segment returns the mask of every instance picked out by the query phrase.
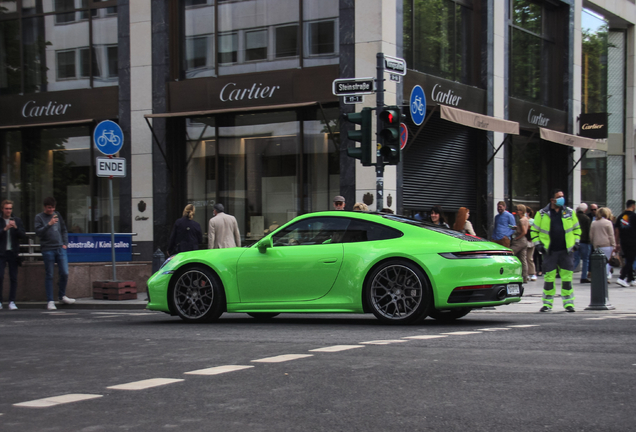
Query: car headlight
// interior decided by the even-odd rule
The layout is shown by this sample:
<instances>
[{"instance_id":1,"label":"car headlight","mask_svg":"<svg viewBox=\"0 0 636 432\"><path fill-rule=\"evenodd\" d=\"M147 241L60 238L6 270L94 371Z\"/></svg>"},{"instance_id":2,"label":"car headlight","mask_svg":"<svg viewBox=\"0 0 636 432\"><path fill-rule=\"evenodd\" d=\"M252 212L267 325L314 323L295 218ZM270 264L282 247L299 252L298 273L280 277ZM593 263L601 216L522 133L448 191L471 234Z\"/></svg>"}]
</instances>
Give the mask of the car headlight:
<instances>
[{"instance_id":1,"label":"car headlight","mask_svg":"<svg viewBox=\"0 0 636 432\"><path fill-rule=\"evenodd\" d=\"M176 255L173 255L165 260L161 266L159 270L160 270L166 266ZM174 272L175 271L166 271L161 274L170 274Z\"/></svg>"}]
</instances>

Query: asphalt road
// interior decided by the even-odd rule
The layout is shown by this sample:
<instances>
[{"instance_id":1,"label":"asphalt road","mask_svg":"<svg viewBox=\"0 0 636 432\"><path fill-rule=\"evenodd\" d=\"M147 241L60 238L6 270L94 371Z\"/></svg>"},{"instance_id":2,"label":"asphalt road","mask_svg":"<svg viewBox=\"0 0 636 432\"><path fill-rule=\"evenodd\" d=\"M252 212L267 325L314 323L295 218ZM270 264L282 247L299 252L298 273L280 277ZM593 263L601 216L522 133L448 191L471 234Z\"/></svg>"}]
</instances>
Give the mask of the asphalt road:
<instances>
[{"instance_id":1,"label":"asphalt road","mask_svg":"<svg viewBox=\"0 0 636 432\"><path fill-rule=\"evenodd\" d=\"M453 324L440 324L430 319L417 326L383 326L371 316L335 315L282 315L265 324L241 314L225 315L217 324L191 325L161 313L141 311L106 311L80 310L49 312L38 310L0 311L0 431L19 431L327 431L633 431L636 375L635 314L526 314L474 312Z\"/></svg>"}]
</instances>

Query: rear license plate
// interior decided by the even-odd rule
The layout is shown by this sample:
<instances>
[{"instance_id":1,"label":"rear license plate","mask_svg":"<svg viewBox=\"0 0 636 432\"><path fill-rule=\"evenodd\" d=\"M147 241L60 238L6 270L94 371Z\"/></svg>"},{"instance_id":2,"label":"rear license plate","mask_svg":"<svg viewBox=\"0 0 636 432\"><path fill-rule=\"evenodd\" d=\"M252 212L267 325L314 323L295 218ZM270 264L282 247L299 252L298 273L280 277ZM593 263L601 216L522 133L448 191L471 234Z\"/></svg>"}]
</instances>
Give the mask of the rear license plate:
<instances>
[{"instance_id":1,"label":"rear license plate","mask_svg":"<svg viewBox=\"0 0 636 432\"><path fill-rule=\"evenodd\" d=\"M519 285L507 285L507 294L510 295L519 295L520 293L520 289Z\"/></svg>"}]
</instances>

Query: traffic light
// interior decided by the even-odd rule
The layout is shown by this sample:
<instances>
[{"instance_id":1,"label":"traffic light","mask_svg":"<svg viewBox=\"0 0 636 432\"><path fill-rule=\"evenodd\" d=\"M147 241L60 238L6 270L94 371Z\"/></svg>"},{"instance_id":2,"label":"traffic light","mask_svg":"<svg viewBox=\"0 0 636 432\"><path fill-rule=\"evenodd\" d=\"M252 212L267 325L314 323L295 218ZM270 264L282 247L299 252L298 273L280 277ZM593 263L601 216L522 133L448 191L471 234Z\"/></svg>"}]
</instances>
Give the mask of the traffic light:
<instances>
[{"instance_id":1,"label":"traffic light","mask_svg":"<svg viewBox=\"0 0 636 432\"><path fill-rule=\"evenodd\" d=\"M363 166L371 166L372 150L372 116L372 109L367 107L358 113L345 113L343 116L346 122L356 124L361 126L362 129L346 131L346 137L351 140L360 142L360 147L351 148L347 148L347 152L348 156L359 159Z\"/></svg>"},{"instance_id":2,"label":"traffic light","mask_svg":"<svg viewBox=\"0 0 636 432\"><path fill-rule=\"evenodd\" d=\"M382 124L382 128L379 135L382 141L382 145L380 149L380 154L383 158L384 162L390 165L397 165L400 160L400 133L401 111L398 106L389 106L382 110L379 115L379 120Z\"/></svg>"}]
</instances>

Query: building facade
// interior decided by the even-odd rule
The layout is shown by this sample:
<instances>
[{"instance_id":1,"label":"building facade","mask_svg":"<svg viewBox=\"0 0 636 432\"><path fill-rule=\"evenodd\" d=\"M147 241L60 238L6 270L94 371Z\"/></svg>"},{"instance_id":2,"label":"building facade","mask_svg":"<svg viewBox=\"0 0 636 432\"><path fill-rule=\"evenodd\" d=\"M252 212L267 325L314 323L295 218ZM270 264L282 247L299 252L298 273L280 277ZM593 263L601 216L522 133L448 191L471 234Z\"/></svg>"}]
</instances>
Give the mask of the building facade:
<instances>
[{"instance_id":1,"label":"building facade","mask_svg":"<svg viewBox=\"0 0 636 432\"><path fill-rule=\"evenodd\" d=\"M635 192L634 153L634 66L636 7L630 1L427 0L0 0L0 167L2 198L10 199L29 230L45 196L54 195L71 231L96 233L110 231L107 180L95 175L96 148L91 136L98 121L110 119L122 126L125 143L118 156L128 159L128 177L113 180L115 232L135 232L137 259L149 260L157 247L165 251L172 226L188 202L196 205L196 219L206 232L214 203L221 202L237 219L247 245L299 214L331 209L333 195L345 195L348 208L360 200L376 210L376 171L347 156L346 148L355 145L340 133L341 114L376 106L375 95L366 95L363 104L348 104L331 93L334 78L376 77L376 53L406 58L408 71L400 82L385 80L385 104L403 105L409 136L399 165L385 167L383 206L403 214L427 213L434 204L442 206L451 222L458 207L468 207L478 235L488 236L498 200L539 209L547 204L552 188L564 188L569 206L584 201L609 206L615 214ZM577 138L583 126L579 116L592 113L607 113L607 140L595 144ZM425 121L417 126L408 114L411 89L419 84L426 95Z\"/></svg>"}]
</instances>

